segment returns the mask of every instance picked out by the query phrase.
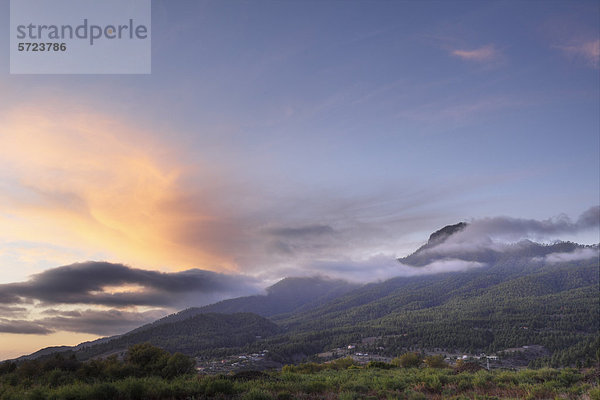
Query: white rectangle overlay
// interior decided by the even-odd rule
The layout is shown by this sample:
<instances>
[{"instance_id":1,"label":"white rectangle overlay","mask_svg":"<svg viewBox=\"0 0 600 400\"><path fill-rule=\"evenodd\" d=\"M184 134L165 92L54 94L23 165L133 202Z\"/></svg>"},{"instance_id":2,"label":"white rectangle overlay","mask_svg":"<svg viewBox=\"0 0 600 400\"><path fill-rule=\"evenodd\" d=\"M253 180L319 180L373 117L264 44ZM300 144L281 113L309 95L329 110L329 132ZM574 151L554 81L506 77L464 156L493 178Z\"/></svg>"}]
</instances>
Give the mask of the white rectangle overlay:
<instances>
[{"instance_id":1,"label":"white rectangle overlay","mask_svg":"<svg viewBox=\"0 0 600 400\"><path fill-rule=\"evenodd\" d=\"M10 0L10 74L151 74L151 0Z\"/></svg>"}]
</instances>

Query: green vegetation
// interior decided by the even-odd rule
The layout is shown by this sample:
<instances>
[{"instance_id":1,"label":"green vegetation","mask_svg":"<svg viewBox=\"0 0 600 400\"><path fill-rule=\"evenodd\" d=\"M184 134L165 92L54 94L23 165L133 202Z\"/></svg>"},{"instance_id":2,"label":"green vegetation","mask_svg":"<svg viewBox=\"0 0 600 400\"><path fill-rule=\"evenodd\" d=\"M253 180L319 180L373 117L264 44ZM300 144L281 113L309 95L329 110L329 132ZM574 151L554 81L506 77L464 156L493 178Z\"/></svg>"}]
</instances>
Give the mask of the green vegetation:
<instances>
[{"instance_id":1,"label":"green vegetation","mask_svg":"<svg viewBox=\"0 0 600 400\"><path fill-rule=\"evenodd\" d=\"M336 351L353 345L357 352L391 357L411 351L427 353L497 354L510 367L590 367L597 358L596 351L600 346L598 331L600 319L598 260L593 259L556 263L543 262L544 255L586 248L573 243L539 244L525 242L516 244L502 252L472 254L474 260L485 262L485 266L462 272L395 278L358 287L343 282L316 278L295 278L285 279L268 289L266 295L232 299L201 308L188 309L105 342L86 346L73 353L80 361L122 353L131 345L147 342L171 352L178 352L205 360L268 351L268 362L286 364L317 359L315 354L334 351L338 357L349 353ZM519 352L519 348L532 345L540 351ZM441 230L433 241L453 232ZM432 257L428 252L416 251L414 255ZM231 314L217 314L212 311L235 312ZM269 315L269 319L256 314ZM72 353L63 352L66 358Z\"/></svg>"},{"instance_id":2,"label":"green vegetation","mask_svg":"<svg viewBox=\"0 0 600 400\"><path fill-rule=\"evenodd\" d=\"M405 368L418 367L421 363L421 359L418 353L410 352L412 353L406 353L402 355L398 358L392 360L392 364Z\"/></svg>"},{"instance_id":3,"label":"green vegetation","mask_svg":"<svg viewBox=\"0 0 600 400\"><path fill-rule=\"evenodd\" d=\"M544 346L541 354L523 356L517 365L534 367L590 367L596 358L596 351L600 346L598 331L600 308L597 300L598 286L598 263L593 260L554 264L535 263L529 258L507 258L501 262L467 272L393 279L360 287L314 308L267 319L252 313L220 314L200 314L184 319L168 319L136 330L107 342L84 348L74 353L79 361L115 353L122 353L133 344L147 342L167 350L205 359L255 353L269 349L269 360L286 364L305 360L318 353L357 344L357 351L393 357L406 352L438 349L439 353L497 354L502 356L502 350L531 345ZM362 344L362 340L368 337L377 337L375 342Z\"/></svg>"},{"instance_id":4,"label":"green vegetation","mask_svg":"<svg viewBox=\"0 0 600 400\"><path fill-rule=\"evenodd\" d=\"M506 349L536 344L544 347L549 353L536 360L522 360L533 367L551 366L555 367L588 365L596 358L600 309L598 301L598 260L591 260L558 264L547 264L532 261L530 257L508 257L492 265L467 272L407 278L395 278L385 282L366 285L313 310L273 319L289 333L268 338L264 346L286 361L296 354L312 354L355 343L366 337L382 337L371 346L362 346L360 350L389 356L411 350L440 349L445 352L485 353L490 354Z\"/></svg>"},{"instance_id":5,"label":"green vegetation","mask_svg":"<svg viewBox=\"0 0 600 400\"><path fill-rule=\"evenodd\" d=\"M489 372L485 370L472 371L455 369L441 364L439 357L426 357L436 368L400 367L395 363L373 362L363 366L357 365L350 357L323 364L310 363L285 366L281 371L265 372L249 371L226 375L198 376L193 372L191 360L181 355L171 355L149 344L140 344L129 349L125 360L120 361L113 357L81 363L72 358L66 359L58 355L45 360L28 361L18 364L7 362L0 365L0 399L72 400L189 399L238 399L242 400L327 399L543 399L551 398L576 399L584 398L598 399L600 395L598 384L599 369L548 369L512 371L502 370ZM397 360L412 360L416 354L412 353L406 357L401 356Z\"/></svg>"},{"instance_id":6,"label":"green vegetation","mask_svg":"<svg viewBox=\"0 0 600 400\"><path fill-rule=\"evenodd\" d=\"M190 356L199 356L202 352L226 347L241 348L256 341L258 337L268 337L280 332L280 328L273 322L256 314L246 313L226 314L209 313L197 315L182 321L168 322L147 326L133 331L110 341L77 351L77 359L84 360L108 353L122 351L135 344L147 342L165 349L170 352L180 352Z\"/></svg>"}]
</instances>

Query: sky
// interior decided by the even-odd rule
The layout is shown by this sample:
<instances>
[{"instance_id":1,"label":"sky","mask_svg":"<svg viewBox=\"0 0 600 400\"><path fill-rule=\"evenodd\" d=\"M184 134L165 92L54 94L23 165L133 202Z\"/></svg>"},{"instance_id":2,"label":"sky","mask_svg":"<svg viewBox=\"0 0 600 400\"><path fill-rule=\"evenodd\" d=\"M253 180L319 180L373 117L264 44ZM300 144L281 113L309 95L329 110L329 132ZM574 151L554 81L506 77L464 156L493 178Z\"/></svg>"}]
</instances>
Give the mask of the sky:
<instances>
[{"instance_id":1,"label":"sky","mask_svg":"<svg viewBox=\"0 0 600 400\"><path fill-rule=\"evenodd\" d=\"M148 75L9 75L9 0L0 0L0 169L0 360L52 345L71 344L125 331L182 308L258 292L285 276L321 275L360 281L383 279L400 274L392 260L412 253L438 228L461 221L511 240L599 242L598 209L600 202L600 4L596 1L238 1L152 0L152 73ZM431 273L449 269L444 263L428 268ZM581 255L553 255L566 260Z\"/></svg>"}]
</instances>

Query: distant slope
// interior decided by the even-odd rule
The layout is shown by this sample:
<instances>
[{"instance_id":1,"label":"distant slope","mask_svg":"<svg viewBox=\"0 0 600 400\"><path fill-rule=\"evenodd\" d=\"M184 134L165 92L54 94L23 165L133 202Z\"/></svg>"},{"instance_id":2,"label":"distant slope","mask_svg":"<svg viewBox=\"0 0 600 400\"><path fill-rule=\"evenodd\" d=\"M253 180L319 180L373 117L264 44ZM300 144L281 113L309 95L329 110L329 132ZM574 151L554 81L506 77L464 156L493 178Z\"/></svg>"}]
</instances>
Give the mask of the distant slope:
<instances>
[{"instance_id":1,"label":"distant slope","mask_svg":"<svg viewBox=\"0 0 600 400\"><path fill-rule=\"evenodd\" d=\"M285 358L299 352L306 354L358 342L365 337L388 337L377 344L390 354L397 354L410 348L438 348L474 352L494 352L505 348L536 344L544 346L554 353L592 341L598 337L600 307L598 303L598 259L592 259L552 264L548 264L528 257L507 257L489 266L465 272L392 279L385 282L367 285L315 309L276 320L286 330L295 334L276 344L277 336L272 339L274 347ZM559 244L554 249L561 249L563 245Z\"/></svg>"},{"instance_id":2,"label":"distant slope","mask_svg":"<svg viewBox=\"0 0 600 400\"><path fill-rule=\"evenodd\" d=\"M194 326L202 321L215 321L215 313L233 314L242 313L252 313L264 316L270 316L315 308L360 286L346 281L319 277L293 277L284 279L266 289L266 294L242 297L223 301L207 306L186 309L135 329L123 335L100 339L90 342L85 342L76 346L49 347L18 359L24 359L41 357L58 352L78 352L79 357L88 358L112 351L123 350L129 345L148 340L153 335L160 334L162 338L156 338L151 341L154 345L159 345L170 351L180 351L195 355L199 349L207 348L204 338L199 345L194 344L198 335L211 334L220 335L227 343L216 341L211 342L213 346L233 347L239 345L240 341L234 337L229 341L232 337L229 332L215 330L212 322L205 326L197 326L198 331L189 337L180 332L180 337L167 340L173 326ZM262 323L268 322L255 336L267 337L272 334L272 328L277 326L262 318ZM183 345L174 345L175 342L192 344L187 347ZM221 317L221 322L228 322L230 317ZM194 318L200 315L205 315L205 317ZM160 329L161 325L170 325ZM244 322L249 323L248 318Z\"/></svg>"},{"instance_id":3,"label":"distant slope","mask_svg":"<svg viewBox=\"0 0 600 400\"><path fill-rule=\"evenodd\" d=\"M183 320L161 324L139 331L133 331L108 342L81 349L78 353L78 358L85 359L119 351L123 351L133 344L149 342L170 352L180 352L197 357L203 350L225 347L242 347L256 341L258 337L265 338L281 332L278 326L264 317L249 313L222 314L210 313L205 313Z\"/></svg>"},{"instance_id":4,"label":"distant slope","mask_svg":"<svg viewBox=\"0 0 600 400\"><path fill-rule=\"evenodd\" d=\"M116 335L109 337L105 337L90 341L83 342L75 346L57 346L47 347L39 350L31 354L22 356L14 360L19 361L29 359L34 359L44 357L52 354L59 353L71 352L105 343L111 340L118 338L121 335Z\"/></svg>"},{"instance_id":5,"label":"distant slope","mask_svg":"<svg viewBox=\"0 0 600 400\"><path fill-rule=\"evenodd\" d=\"M266 295L256 295L230 299L206 306L189 308L158 320L151 324L138 328L139 331L160 324L183 320L202 313L231 313L248 312L257 314L266 317L303 310L315 308L360 286L345 281L318 277L294 277L285 278L266 289Z\"/></svg>"},{"instance_id":6,"label":"distant slope","mask_svg":"<svg viewBox=\"0 0 600 400\"><path fill-rule=\"evenodd\" d=\"M265 316L270 316L292 312L301 307L312 308L338 297L360 286L345 281L316 277L297 277L295 278L286 278L269 287L265 296L251 296L227 300L200 308L200 312L219 312L223 313L242 312L251 312Z\"/></svg>"}]
</instances>

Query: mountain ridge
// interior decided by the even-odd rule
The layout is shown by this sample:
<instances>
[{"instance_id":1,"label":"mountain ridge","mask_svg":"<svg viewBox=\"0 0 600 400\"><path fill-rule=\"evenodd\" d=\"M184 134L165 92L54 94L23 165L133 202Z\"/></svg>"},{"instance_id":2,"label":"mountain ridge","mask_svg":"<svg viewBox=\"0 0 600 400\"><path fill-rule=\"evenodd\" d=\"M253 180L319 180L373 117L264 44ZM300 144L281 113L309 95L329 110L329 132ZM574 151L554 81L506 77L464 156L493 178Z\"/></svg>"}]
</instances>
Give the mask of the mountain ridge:
<instances>
[{"instance_id":1,"label":"mountain ridge","mask_svg":"<svg viewBox=\"0 0 600 400\"><path fill-rule=\"evenodd\" d=\"M504 348L533 344L543 345L556 355L572 347L585 345L597 335L598 313L589 312L599 308L593 297L598 290L598 258L546 263L546 256L557 253L563 254L591 248L598 251L599 245L586 246L570 242L547 244L523 241L484 252L465 252L454 255L464 260L484 260L480 267L463 271L395 278L356 286L343 281L318 278L285 278L270 287L265 294L231 299L202 307L187 309L136 329L107 342L77 352L78 356L84 358L112 351L134 341L131 337L144 338L161 331L165 342L178 342L170 349L182 349L193 355L216 356L261 348L270 349L273 358L281 362L291 362L331 348L359 341L361 337L380 337L379 347L390 353L404 351L411 348L437 347L473 351L495 351ZM196 321L214 321L220 319L236 318L264 331L259 342L251 336L219 342L218 347L210 347L206 339L207 329ZM447 226L433 233L427 242L439 245L466 227L465 222ZM422 246L412 254L400 260L416 261L415 271L419 270L418 264L429 260L428 248ZM188 336L175 334L170 338L164 332L185 330L187 326L195 326ZM280 303L283 298L303 295L302 300ZM254 313L238 313L250 309L268 314L269 319ZM435 255L437 260L447 257L449 253ZM525 326L532 329L514 329Z\"/></svg>"}]
</instances>

